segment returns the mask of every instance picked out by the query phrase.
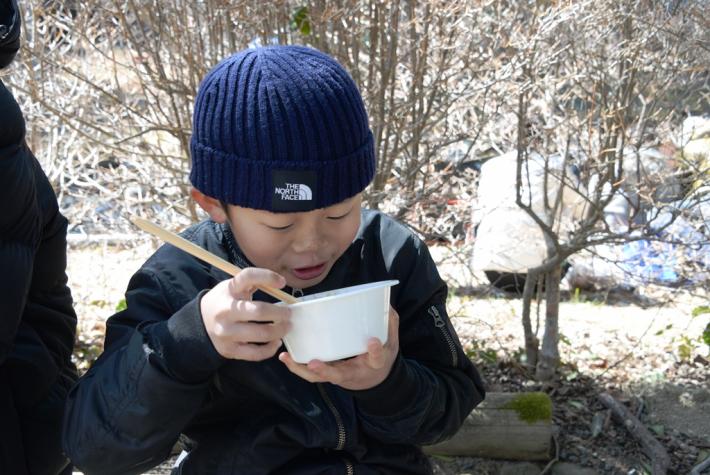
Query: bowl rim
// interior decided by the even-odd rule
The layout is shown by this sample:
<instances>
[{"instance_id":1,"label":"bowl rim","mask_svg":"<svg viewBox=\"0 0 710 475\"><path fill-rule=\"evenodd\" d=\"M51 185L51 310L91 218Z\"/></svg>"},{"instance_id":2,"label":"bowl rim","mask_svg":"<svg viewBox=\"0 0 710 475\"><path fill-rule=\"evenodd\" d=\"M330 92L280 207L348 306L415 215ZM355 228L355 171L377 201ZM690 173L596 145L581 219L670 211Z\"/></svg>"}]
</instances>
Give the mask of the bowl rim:
<instances>
[{"instance_id":1,"label":"bowl rim","mask_svg":"<svg viewBox=\"0 0 710 475\"><path fill-rule=\"evenodd\" d=\"M391 287L399 284L399 280L386 280L382 281L379 281L336 289L334 289L300 297L296 303L286 305L289 307L296 307L303 306L308 304L325 302L346 296L362 293L366 291L382 287Z\"/></svg>"}]
</instances>

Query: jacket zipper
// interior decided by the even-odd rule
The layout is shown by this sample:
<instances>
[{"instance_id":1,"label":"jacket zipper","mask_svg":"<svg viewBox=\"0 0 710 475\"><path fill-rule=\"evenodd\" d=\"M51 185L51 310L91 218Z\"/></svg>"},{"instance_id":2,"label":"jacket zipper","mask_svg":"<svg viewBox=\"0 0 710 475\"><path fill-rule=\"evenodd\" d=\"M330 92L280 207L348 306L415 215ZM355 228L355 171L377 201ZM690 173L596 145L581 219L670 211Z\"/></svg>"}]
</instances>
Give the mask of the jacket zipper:
<instances>
[{"instance_id":1,"label":"jacket zipper","mask_svg":"<svg viewBox=\"0 0 710 475\"><path fill-rule=\"evenodd\" d=\"M436 306L432 306L428 309L428 313L434 318L435 326L440 329L446 340L450 350L452 357L452 363L455 368L458 364L458 353L456 350L456 346L452 338L447 329L446 324L438 310Z\"/></svg>"},{"instance_id":2,"label":"jacket zipper","mask_svg":"<svg viewBox=\"0 0 710 475\"><path fill-rule=\"evenodd\" d=\"M322 384L318 384L319 392L334 416L338 430L338 441L335 450L343 450L346 440L346 433L343 421L341 416ZM346 471L346 475L354 475L354 468L348 459L343 459L343 463L345 464ZM299 297L303 296L303 290L293 288L291 294L295 297Z\"/></svg>"},{"instance_id":3,"label":"jacket zipper","mask_svg":"<svg viewBox=\"0 0 710 475\"><path fill-rule=\"evenodd\" d=\"M318 383L318 388L326 404L333 414L338 428L338 441L335 450L341 450L344 448L346 440L346 433L343 421L341 416L339 412L330 398L326 392L325 388L322 384ZM346 461L346 467L350 465L350 470L352 470L352 466ZM348 471L348 475L353 472Z\"/></svg>"}]
</instances>

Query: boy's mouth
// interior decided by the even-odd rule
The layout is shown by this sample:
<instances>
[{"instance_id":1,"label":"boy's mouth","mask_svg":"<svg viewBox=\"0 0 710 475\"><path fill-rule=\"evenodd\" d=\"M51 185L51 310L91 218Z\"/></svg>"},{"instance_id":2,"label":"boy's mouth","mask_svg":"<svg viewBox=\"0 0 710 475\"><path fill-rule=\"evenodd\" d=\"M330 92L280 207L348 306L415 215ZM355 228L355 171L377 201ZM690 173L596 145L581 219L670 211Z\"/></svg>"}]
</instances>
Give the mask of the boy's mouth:
<instances>
[{"instance_id":1,"label":"boy's mouth","mask_svg":"<svg viewBox=\"0 0 710 475\"><path fill-rule=\"evenodd\" d=\"M321 275L325 271L326 267L326 262L318 265L309 267L297 268L293 268L292 272L298 279L303 280L310 280L315 278Z\"/></svg>"}]
</instances>

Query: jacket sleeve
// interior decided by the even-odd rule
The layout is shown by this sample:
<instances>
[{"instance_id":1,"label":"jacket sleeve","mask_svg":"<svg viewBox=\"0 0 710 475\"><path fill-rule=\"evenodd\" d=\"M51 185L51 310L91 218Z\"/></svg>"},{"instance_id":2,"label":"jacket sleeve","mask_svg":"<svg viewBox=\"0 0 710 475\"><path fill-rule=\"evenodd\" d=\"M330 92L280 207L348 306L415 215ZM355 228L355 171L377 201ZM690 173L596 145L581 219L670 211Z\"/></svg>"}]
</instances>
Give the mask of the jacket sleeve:
<instances>
[{"instance_id":1,"label":"jacket sleeve","mask_svg":"<svg viewBox=\"0 0 710 475\"><path fill-rule=\"evenodd\" d=\"M43 397L62 369L70 366L76 326L76 315L73 309L71 295L66 283L66 220L59 212L56 197L50 183L25 141L25 125L21 110L11 94L0 80L0 199L4 205L0 217L0 260L2 267L0 274L0 364L8 364L10 373L14 375L12 387L18 407L31 407Z\"/></svg>"},{"instance_id":2,"label":"jacket sleeve","mask_svg":"<svg viewBox=\"0 0 710 475\"><path fill-rule=\"evenodd\" d=\"M388 377L376 387L362 391L352 391L364 430L371 436L386 443L402 443L420 445L432 444L449 438L457 431L470 412L485 396L483 383L477 371L463 350L446 312L447 287L440 277L425 245L412 237L393 258L391 266L400 282L393 304L400 316L400 351Z\"/></svg>"},{"instance_id":3,"label":"jacket sleeve","mask_svg":"<svg viewBox=\"0 0 710 475\"><path fill-rule=\"evenodd\" d=\"M0 141L0 202L4 203L3 210L0 214L0 260L3 264L0 274L0 365L6 360L12 346L23 312L32 279L32 271L34 264L34 256L38 245L41 227L41 218L36 197L36 191L33 164L29 152L24 144L24 123L19 107L10 93L0 80L0 127L3 131Z\"/></svg>"},{"instance_id":4,"label":"jacket sleeve","mask_svg":"<svg viewBox=\"0 0 710 475\"><path fill-rule=\"evenodd\" d=\"M175 312L168 303L165 288L154 274L144 268L132 277L126 296L127 309L109 319L104 353L73 389L68 397L63 430L64 450L76 466L88 473L115 474L139 473L158 464L165 459L182 431L207 398L210 378L222 363L221 356L214 350L204 328L199 311L200 294Z\"/></svg>"},{"instance_id":5,"label":"jacket sleeve","mask_svg":"<svg viewBox=\"0 0 710 475\"><path fill-rule=\"evenodd\" d=\"M0 275L0 365L4 363L11 351L24 308L31 280L34 255L34 249L27 243L2 239L0 243L0 259L3 264L3 270Z\"/></svg>"}]
</instances>

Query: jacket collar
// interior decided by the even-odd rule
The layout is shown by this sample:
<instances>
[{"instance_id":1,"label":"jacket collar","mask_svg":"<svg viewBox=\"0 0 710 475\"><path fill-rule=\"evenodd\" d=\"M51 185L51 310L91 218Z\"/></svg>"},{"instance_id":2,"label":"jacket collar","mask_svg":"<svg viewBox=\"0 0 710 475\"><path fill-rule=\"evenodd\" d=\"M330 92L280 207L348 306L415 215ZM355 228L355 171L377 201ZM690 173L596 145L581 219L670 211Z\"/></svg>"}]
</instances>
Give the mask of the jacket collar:
<instances>
[{"instance_id":1,"label":"jacket collar","mask_svg":"<svg viewBox=\"0 0 710 475\"><path fill-rule=\"evenodd\" d=\"M228 223L215 223L222 235L227 253L231 262L241 268L254 267L254 266L246 257L239 247Z\"/></svg>"}]
</instances>

